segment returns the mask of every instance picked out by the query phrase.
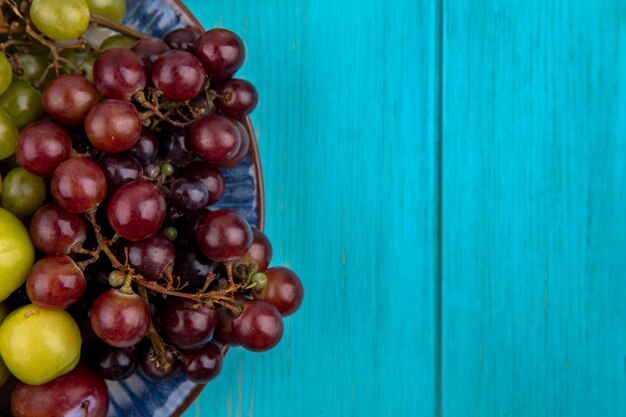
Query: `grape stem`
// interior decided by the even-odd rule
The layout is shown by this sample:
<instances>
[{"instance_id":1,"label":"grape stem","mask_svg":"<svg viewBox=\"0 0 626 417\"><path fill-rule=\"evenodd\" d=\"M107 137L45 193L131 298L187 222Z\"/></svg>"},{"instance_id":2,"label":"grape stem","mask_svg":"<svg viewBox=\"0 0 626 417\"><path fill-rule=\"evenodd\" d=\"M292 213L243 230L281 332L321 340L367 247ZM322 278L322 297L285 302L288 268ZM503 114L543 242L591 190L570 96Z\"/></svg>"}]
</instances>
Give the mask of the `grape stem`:
<instances>
[{"instance_id":1,"label":"grape stem","mask_svg":"<svg viewBox=\"0 0 626 417\"><path fill-rule=\"evenodd\" d=\"M150 38L150 36L129 27L99 14L91 12L90 15L90 22L94 24L109 28L122 34L137 40L143 39Z\"/></svg>"},{"instance_id":2,"label":"grape stem","mask_svg":"<svg viewBox=\"0 0 626 417\"><path fill-rule=\"evenodd\" d=\"M130 281L141 287L162 295L189 299L209 305L215 304L219 304L227 308L236 315L240 314L241 309L234 301L234 293L243 287L235 283L232 274L232 264L230 268L226 265L229 277L227 285L222 288L212 291L206 292L211 283L215 281L216 277L214 273L209 273L203 289L195 293L187 293L180 291L180 288L174 288L173 282L174 278L170 267L165 272L167 283L165 287L155 282L146 280L141 274L137 274L127 263L122 264L111 249L109 243L101 233L101 229L96 220L96 209L86 213L86 217L91 225L98 243L98 247L94 252L94 257L98 256L101 252L105 254L114 268L128 274Z\"/></svg>"},{"instance_id":3,"label":"grape stem","mask_svg":"<svg viewBox=\"0 0 626 417\"><path fill-rule=\"evenodd\" d=\"M165 371L169 370L170 364L168 360L165 346L162 339L158 333L155 327L151 317L148 332L148 336L154 349L156 353L157 367L161 368ZM150 308L150 303L148 293L144 287L138 286L138 292L139 294L147 304L148 308Z\"/></svg>"}]
</instances>

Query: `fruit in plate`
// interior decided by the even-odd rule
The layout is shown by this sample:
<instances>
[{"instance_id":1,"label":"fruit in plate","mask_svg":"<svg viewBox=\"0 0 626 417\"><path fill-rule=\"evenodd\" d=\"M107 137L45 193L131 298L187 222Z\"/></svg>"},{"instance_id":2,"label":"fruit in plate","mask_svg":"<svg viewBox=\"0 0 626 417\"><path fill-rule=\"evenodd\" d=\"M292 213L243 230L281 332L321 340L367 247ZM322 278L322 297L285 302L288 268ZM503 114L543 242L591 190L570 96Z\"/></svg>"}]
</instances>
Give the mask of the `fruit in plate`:
<instances>
[{"instance_id":1,"label":"fruit in plate","mask_svg":"<svg viewBox=\"0 0 626 417\"><path fill-rule=\"evenodd\" d=\"M92 372L84 365L80 364L73 370L67 374L45 384L37 386L28 385L23 383L18 383L11 397L11 411L15 417L105 417L108 409L108 391L104 380Z\"/></svg>"},{"instance_id":2,"label":"fruit in plate","mask_svg":"<svg viewBox=\"0 0 626 417\"><path fill-rule=\"evenodd\" d=\"M24 225L13 215L5 209L0 208L0 301L6 299L9 295L23 284L33 264L34 258L34 249Z\"/></svg>"},{"instance_id":3,"label":"fruit in plate","mask_svg":"<svg viewBox=\"0 0 626 417\"><path fill-rule=\"evenodd\" d=\"M59 41L64 41L73 39L83 34L89 25L90 13L88 5L85 0L33 0L30 9L30 17L37 28L45 35L52 39Z\"/></svg>"},{"instance_id":4,"label":"fruit in plate","mask_svg":"<svg viewBox=\"0 0 626 417\"><path fill-rule=\"evenodd\" d=\"M82 341L78 326L70 314L63 310L46 310L30 304L21 307L9 314L0 327L0 354L6 365L13 375L21 381L31 385L38 385L43 384L69 372L76 366L79 361Z\"/></svg>"}]
</instances>

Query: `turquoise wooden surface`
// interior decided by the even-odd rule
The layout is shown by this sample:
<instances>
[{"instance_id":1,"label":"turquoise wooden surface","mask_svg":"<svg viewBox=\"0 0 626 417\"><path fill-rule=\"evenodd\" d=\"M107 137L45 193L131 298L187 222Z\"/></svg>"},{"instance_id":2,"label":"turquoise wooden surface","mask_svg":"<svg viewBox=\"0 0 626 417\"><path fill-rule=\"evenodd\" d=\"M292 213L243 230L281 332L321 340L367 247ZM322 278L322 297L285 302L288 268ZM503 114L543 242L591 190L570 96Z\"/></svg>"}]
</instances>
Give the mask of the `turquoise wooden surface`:
<instances>
[{"instance_id":1,"label":"turquoise wooden surface","mask_svg":"<svg viewBox=\"0 0 626 417\"><path fill-rule=\"evenodd\" d=\"M398 1L370 0L357 1L191 0L185 1L206 27L223 26L241 33L249 50L243 74L258 86L262 102L252 117L259 137L267 189L267 232L276 245L275 262L298 270L307 294L301 311L287 321L286 338L274 352L256 355L237 350L229 353L222 376L210 384L185 416L372 416L524 416L626 416L626 304L622 299L626 289L626 118L626 3L619 0Z\"/></svg>"}]
</instances>

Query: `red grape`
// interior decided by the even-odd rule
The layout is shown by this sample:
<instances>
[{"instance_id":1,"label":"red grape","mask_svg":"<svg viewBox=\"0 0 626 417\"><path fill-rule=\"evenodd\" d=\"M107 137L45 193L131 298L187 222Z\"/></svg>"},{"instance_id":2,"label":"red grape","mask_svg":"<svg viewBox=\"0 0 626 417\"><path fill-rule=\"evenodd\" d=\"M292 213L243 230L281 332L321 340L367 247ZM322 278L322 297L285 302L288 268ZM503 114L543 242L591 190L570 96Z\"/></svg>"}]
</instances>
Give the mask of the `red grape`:
<instances>
[{"instance_id":1,"label":"red grape","mask_svg":"<svg viewBox=\"0 0 626 417\"><path fill-rule=\"evenodd\" d=\"M140 241L130 242L125 246L128 250L128 260L130 265L147 280L156 281L162 277L166 268L173 265L175 258L175 251L174 246L170 240L160 233L157 233L146 239Z\"/></svg>"},{"instance_id":2,"label":"red grape","mask_svg":"<svg viewBox=\"0 0 626 417\"><path fill-rule=\"evenodd\" d=\"M166 211L166 200L156 186L146 180L136 180L121 187L112 196L107 209L107 217L114 230L121 236L129 240L134 241L146 239L156 233L164 222Z\"/></svg>"},{"instance_id":3,"label":"red grape","mask_svg":"<svg viewBox=\"0 0 626 417\"><path fill-rule=\"evenodd\" d=\"M206 206L209 200L209 192L206 186L202 181L188 178L180 178L173 183L170 188L169 199L170 204L184 211L191 213L200 211Z\"/></svg>"},{"instance_id":4,"label":"red grape","mask_svg":"<svg viewBox=\"0 0 626 417\"><path fill-rule=\"evenodd\" d=\"M256 107L258 103L258 94L256 88L248 81L241 79L229 79L220 84L216 90L218 97L215 101L217 107L225 114L234 117L242 117L251 113Z\"/></svg>"},{"instance_id":5,"label":"red grape","mask_svg":"<svg viewBox=\"0 0 626 417\"><path fill-rule=\"evenodd\" d=\"M282 317L279 311L272 304L262 301L253 300L244 304L242 313L233 320L233 334L243 347L252 351L259 352L269 350L276 346L282 337L284 330L284 326Z\"/></svg>"},{"instance_id":6,"label":"red grape","mask_svg":"<svg viewBox=\"0 0 626 417\"><path fill-rule=\"evenodd\" d=\"M190 144L196 154L201 158L208 162L219 165L228 161L236 155L241 146L241 139L237 127L226 118L218 115L207 115L198 120L192 127L190 133Z\"/></svg>"},{"instance_id":7,"label":"red grape","mask_svg":"<svg viewBox=\"0 0 626 417\"><path fill-rule=\"evenodd\" d=\"M59 164L71 157L72 143L70 136L61 126L49 121L40 121L27 126L20 134L17 143L15 152L17 163L32 173L44 177L50 177Z\"/></svg>"},{"instance_id":8,"label":"red grape","mask_svg":"<svg viewBox=\"0 0 626 417\"><path fill-rule=\"evenodd\" d=\"M218 306L216 310L218 315L218 323L215 329L214 334L214 339L220 343L224 345L239 346L240 344L233 332L233 317L229 310L222 306Z\"/></svg>"},{"instance_id":9,"label":"red grape","mask_svg":"<svg viewBox=\"0 0 626 417\"><path fill-rule=\"evenodd\" d=\"M208 75L214 78L221 79L229 78L243 65L245 58L245 47L240 37L233 32L225 29L216 28L208 31L203 34L196 40L194 53L201 61Z\"/></svg>"},{"instance_id":10,"label":"red grape","mask_svg":"<svg viewBox=\"0 0 626 417\"><path fill-rule=\"evenodd\" d=\"M273 253L271 243L265 234L257 229L252 229L253 239L252 244L242 257L236 260L234 266L235 275L242 279L246 279L249 272L250 265L256 265L257 267L256 271L265 271L268 267L271 261Z\"/></svg>"},{"instance_id":11,"label":"red grape","mask_svg":"<svg viewBox=\"0 0 626 417\"><path fill-rule=\"evenodd\" d=\"M128 49L120 48L112 48L100 53L94 63L93 70L93 76L97 89L107 98L125 100L130 100L135 93L145 88L147 79L142 59L134 52Z\"/></svg>"},{"instance_id":12,"label":"red grape","mask_svg":"<svg viewBox=\"0 0 626 417\"><path fill-rule=\"evenodd\" d=\"M59 76L50 81L43 92L42 99L43 108L50 116L53 119L64 125L73 126L78 126L82 125L89 110L99 102L99 96L96 87L88 80L84 76L67 74Z\"/></svg>"},{"instance_id":13,"label":"red grape","mask_svg":"<svg viewBox=\"0 0 626 417\"><path fill-rule=\"evenodd\" d=\"M68 373L42 385L34 386L19 382L13 391L11 398L11 411L15 417L106 417L109 405L109 398L107 386L103 380L91 371L84 364L80 364Z\"/></svg>"},{"instance_id":14,"label":"red grape","mask_svg":"<svg viewBox=\"0 0 626 417\"><path fill-rule=\"evenodd\" d=\"M83 213L91 210L97 207L105 198L107 189L106 184L106 179L101 169L93 161L78 157L74 157L60 164L54 172L52 179L51 186L52 194L58 205L64 209L73 213Z\"/></svg>"},{"instance_id":15,"label":"red grape","mask_svg":"<svg viewBox=\"0 0 626 417\"><path fill-rule=\"evenodd\" d=\"M180 28L170 32L164 37L164 41L173 49L178 49L183 50L188 52L192 52L196 41L200 35L198 32L191 28Z\"/></svg>"},{"instance_id":16,"label":"red grape","mask_svg":"<svg viewBox=\"0 0 626 417\"><path fill-rule=\"evenodd\" d=\"M270 303L276 307L284 318L296 312L302 303L304 294L303 286L300 279L294 272L287 268L281 267L273 267L264 272L267 277L267 285L260 291L254 291L253 294L255 299L263 300Z\"/></svg>"},{"instance_id":17,"label":"red grape","mask_svg":"<svg viewBox=\"0 0 626 417\"><path fill-rule=\"evenodd\" d=\"M157 355L153 347L150 346L144 350L139 363L145 375L154 380L161 380L172 376L178 368L178 359L170 349L166 349L166 356L169 367L166 369L159 364Z\"/></svg>"},{"instance_id":18,"label":"red grape","mask_svg":"<svg viewBox=\"0 0 626 417\"><path fill-rule=\"evenodd\" d=\"M217 314L215 310L200 304L196 301L182 298L169 298L165 303L161 318L161 331L174 346L181 349L194 349L203 346L211 340L217 321Z\"/></svg>"},{"instance_id":19,"label":"red grape","mask_svg":"<svg viewBox=\"0 0 626 417\"><path fill-rule=\"evenodd\" d=\"M209 273L219 274L223 273L221 264L212 261L208 259L202 254L192 250L188 250L177 254L174 266L174 275L181 280L180 284L184 286L183 290L191 293L195 292L203 287Z\"/></svg>"},{"instance_id":20,"label":"red grape","mask_svg":"<svg viewBox=\"0 0 626 417\"><path fill-rule=\"evenodd\" d=\"M221 351L214 343L210 343L202 348L191 351L185 352L181 367L184 374L192 381L198 384L205 384L218 376L222 369L223 363L223 356Z\"/></svg>"},{"instance_id":21,"label":"red grape","mask_svg":"<svg viewBox=\"0 0 626 417\"><path fill-rule=\"evenodd\" d=\"M242 256L252 245L253 237L251 228L246 220L238 214L232 211L223 209L207 213L201 221L198 227L196 237L198 245L202 251L209 259L220 262L234 261Z\"/></svg>"},{"instance_id":22,"label":"red grape","mask_svg":"<svg viewBox=\"0 0 626 417\"><path fill-rule=\"evenodd\" d=\"M139 40L132 46L131 50L134 52L143 60L145 67L149 69L152 65L159 57L161 55L170 50L168 44L161 40L156 38L148 38Z\"/></svg>"},{"instance_id":23,"label":"red grape","mask_svg":"<svg viewBox=\"0 0 626 417\"><path fill-rule=\"evenodd\" d=\"M134 146L140 137L142 130L142 123L139 114L134 105L127 101L110 99L102 101L93 107L87 115L84 126L88 139L94 147L102 151L111 153L122 152L128 150Z\"/></svg>"},{"instance_id":24,"label":"red grape","mask_svg":"<svg viewBox=\"0 0 626 417\"><path fill-rule=\"evenodd\" d=\"M148 307L142 298L135 294L125 294L115 288L101 294L94 302L91 308L91 322L93 329L98 337L109 345L121 348L134 346L146 335L150 321L150 315Z\"/></svg>"},{"instance_id":25,"label":"red grape","mask_svg":"<svg viewBox=\"0 0 626 417\"><path fill-rule=\"evenodd\" d=\"M125 184L141 178L143 174L143 169L140 163L130 156L126 154L107 154L99 161L99 165L105 175L107 182L107 187L109 194L115 191Z\"/></svg>"},{"instance_id":26,"label":"red grape","mask_svg":"<svg viewBox=\"0 0 626 417\"><path fill-rule=\"evenodd\" d=\"M190 53L183 51L171 51L162 55L157 59L152 68L152 79L157 88L161 90L165 98L171 101L185 101L193 99L201 92L205 82L206 76L202 65L198 59Z\"/></svg>"},{"instance_id":27,"label":"red grape","mask_svg":"<svg viewBox=\"0 0 626 417\"><path fill-rule=\"evenodd\" d=\"M124 348L118 348L100 343L94 348L90 348L88 352L89 356L88 359L92 369L98 373L102 377L108 380L122 380L131 376L137 367L138 363L138 355L136 347Z\"/></svg>"},{"instance_id":28,"label":"red grape","mask_svg":"<svg viewBox=\"0 0 626 417\"><path fill-rule=\"evenodd\" d=\"M36 248L45 253L51 254L55 253L64 254L72 253L72 249L77 247L83 243L87 236L87 225L85 220L80 214L70 213L53 203L41 207L33 216L30 225L30 236Z\"/></svg>"},{"instance_id":29,"label":"red grape","mask_svg":"<svg viewBox=\"0 0 626 417\"><path fill-rule=\"evenodd\" d=\"M153 131L143 126L140 136L138 140L129 151L130 155L143 165L146 165L154 162L158 154L159 147L159 143L158 139Z\"/></svg>"},{"instance_id":30,"label":"red grape","mask_svg":"<svg viewBox=\"0 0 626 417\"><path fill-rule=\"evenodd\" d=\"M239 131L240 136L241 140L241 145L239 151L231 158L227 161L220 164L220 166L227 168L233 167L238 164L247 156L249 152L250 142L250 138L247 130L244 125L240 122L236 120L230 120L236 126Z\"/></svg>"},{"instance_id":31,"label":"red grape","mask_svg":"<svg viewBox=\"0 0 626 417\"><path fill-rule=\"evenodd\" d=\"M201 161L197 161L185 168L184 173L185 177L202 181L206 186L209 192L209 199L207 203L209 205L215 204L218 201L223 197L225 189L225 180L223 174L216 167Z\"/></svg>"},{"instance_id":32,"label":"red grape","mask_svg":"<svg viewBox=\"0 0 626 417\"><path fill-rule=\"evenodd\" d=\"M174 167L183 167L194 161L195 157L191 149L188 138L188 129L177 127L172 127L166 131L163 140L164 150L167 158Z\"/></svg>"},{"instance_id":33,"label":"red grape","mask_svg":"<svg viewBox=\"0 0 626 417\"><path fill-rule=\"evenodd\" d=\"M76 303L83 296L87 284L84 276L82 272L70 257L65 255L48 255L37 262L31 270L26 282L26 291L31 301L40 308L49 309L65 309Z\"/></svg>"}]
</instances>

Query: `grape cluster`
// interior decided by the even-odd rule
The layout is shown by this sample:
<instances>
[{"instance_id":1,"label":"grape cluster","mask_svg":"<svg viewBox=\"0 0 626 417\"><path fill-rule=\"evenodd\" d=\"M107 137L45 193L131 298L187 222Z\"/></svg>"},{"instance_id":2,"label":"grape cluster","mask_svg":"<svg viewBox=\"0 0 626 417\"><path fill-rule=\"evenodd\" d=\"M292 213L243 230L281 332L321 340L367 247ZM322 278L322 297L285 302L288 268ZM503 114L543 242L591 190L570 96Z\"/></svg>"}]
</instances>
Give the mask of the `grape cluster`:
<instances>
[{"instance_id":1,"label":"grape cluster","mask_svg":"<svg viewBox=\"0 0 626 417\"><path fill-rule=\"evenodd\" d=\"M23 221L36 252L35 263L5 304L15 311L0 326L0 354L10 371L20 380L12 395L12 412L17 417L37 414L24 402L45 392L57 392L77 384L76 402L89 393L96 396L91 417L106 414L106 388L101 379L124 380L138 369L150 378L164 379L181 370L193 382L206 383L219 375L227 346L240 346L259 353L277 346L284 333L283 318L296 312L303 300L303 286L297 275L285 267L270 267L273 249L266 235L233 210L215 208L225 192L223 169L237 165L249 152L250 137L243 121L255 108L259 99L255 87L246 80L233 78L246 60L243 40L229 30L215 28L201 34L190 28L177 29L161 39L145 37L128 43L130 31L95 48L85 41L77 48L55 44L53 40L67 40L44 12L51 2L34 0L29 7L37 31L27 25L19 44L29 45L13 54L0 53L0 175L0 207ZM59 328L69 329L62 343L82 346L81 358L69 358L60 375L30 377L36 370L13 371L21 366L14 335L25 326L19 318L50 311L58 315ZM12 1L7 2L18 18L23 11ZM36 41L51 49L43 54L37 53ZM71 0L82 6L85 0Z\"/></svg>"}]
</instances>

